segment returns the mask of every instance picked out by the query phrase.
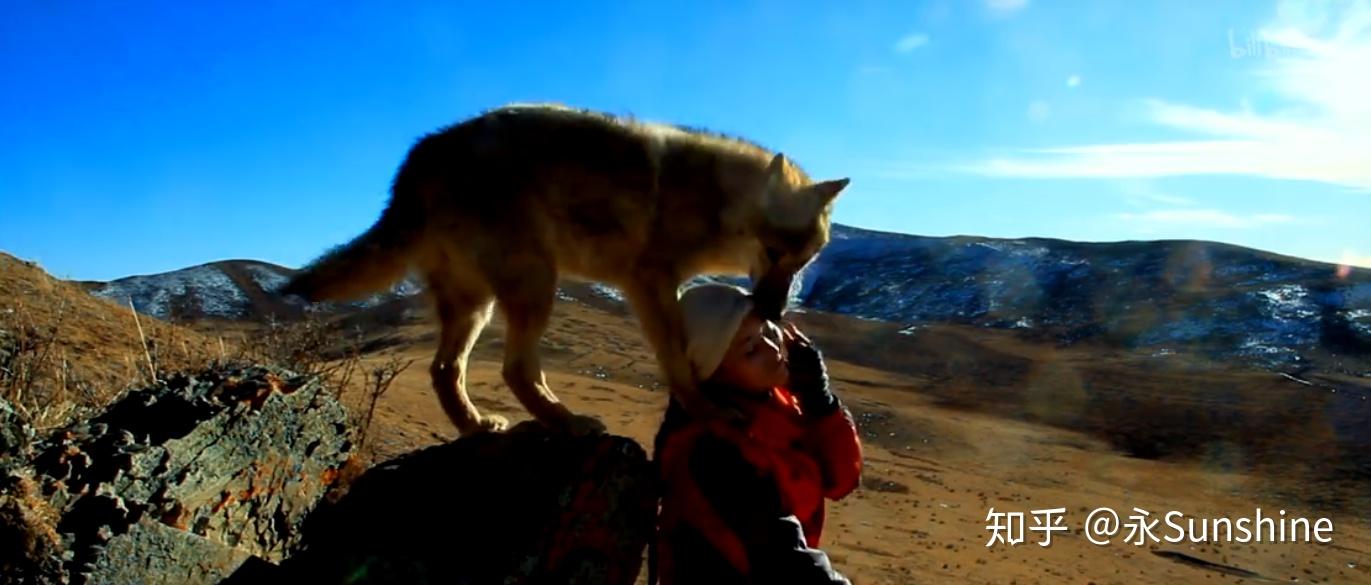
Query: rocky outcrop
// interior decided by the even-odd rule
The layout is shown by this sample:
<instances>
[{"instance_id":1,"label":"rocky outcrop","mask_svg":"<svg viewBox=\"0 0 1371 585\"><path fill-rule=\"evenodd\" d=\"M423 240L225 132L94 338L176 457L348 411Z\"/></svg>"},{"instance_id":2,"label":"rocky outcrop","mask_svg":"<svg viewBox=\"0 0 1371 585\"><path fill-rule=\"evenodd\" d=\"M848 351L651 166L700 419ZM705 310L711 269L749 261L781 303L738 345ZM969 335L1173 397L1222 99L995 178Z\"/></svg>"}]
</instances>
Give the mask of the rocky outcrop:
<instances>
[{"instance_id":1,"label":"rocky outcrop","mask_svg":"<svg viewBox=\"0 0 1371 585\"><path fill-rule=\"evenodd\" d=\"M273 562L283 560L299 542L303 522L353 451L345 409L317 381L264 367L178 376L159 385L130 393L94 419L47 437L33 447L31 458L22 465L10 465L0 491L0 555L10 566L0 568L3 582L86 583L214 583L235 571L250 555Z\"/></svg>"},{"instance_id":2,"label":"rocky outcrop","mask_svg":"<svg viewBox=\"0 0 1371 585\"><path fill-rule=\"evenodd\" d=\"M34 431L24 418L16 411L10 403L0 397L0 460L9 457L23 457L24 453L35 437Z\"/></svg>"},{"instance_id":3,"label":"rocky outcrop","mask_svg":"<svg viewBox=\"0 0 1371 585\"><path fill-rule=\"evenodd\" d=\"M413 452L375 466L352 484L347 495L335 504L321 507L306 524L303 551L283 563L275 583L519 583L630 585L637 580L656 511L650 464L643 449L631 439L609 435L577 438L552 434L528 421L506 433L479 435Z\"/></svg>"},{"instance_id":4,"label":"rocky outcrop","mask_svg":"<svg viewBox=\"0 0 1371 585\"><path fill-rule=\"evenodd\" d=\"M338 477L353 456L347 412L318 381L269 367L210 371L180 377L125 395L95 418L32 442L26 427L3 427L24 446L0 456L0 583L203 584L248 583L535 583L631 585L638 577L656 511L651 466L641 446L620 436L569 437L528 422L507 432L478 435L416 451L376 465L343 487Z\"/></svg>"}]
</instances>

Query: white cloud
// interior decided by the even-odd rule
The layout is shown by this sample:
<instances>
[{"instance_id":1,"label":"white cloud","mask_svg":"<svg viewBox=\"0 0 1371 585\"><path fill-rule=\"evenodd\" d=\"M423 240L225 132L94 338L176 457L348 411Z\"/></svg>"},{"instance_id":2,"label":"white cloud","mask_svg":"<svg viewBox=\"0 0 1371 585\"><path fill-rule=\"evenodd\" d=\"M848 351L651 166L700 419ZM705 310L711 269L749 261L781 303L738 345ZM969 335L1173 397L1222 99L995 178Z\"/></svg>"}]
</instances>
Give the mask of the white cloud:
<instances>
[{"instance_id":1,"label":"white cloud","mask_svg":"<svg viewBox=\"0 0 1371 585\"><path fill-rule=\"evenodd\" d=\"M1192 206L1197 203L1192 199L1158 191L1149 182L1140 182L1128 181L1121 184L1126 202L1135 207L1149 207L1158 204L1174 207L1185 207Z\"/></svg>"},{"instance_id":2,"label":"white cloud","mask_svg":"<svg viewBox=\"0 0 1371 585\"><path fill-rule=\"evenodd\" d=\"M986 7L994 14L1004 16L1014 13L1028 6L1029 0L984 0Z\"/></svg>"},{"instance_id":3,"label":"white cloud","mask_svg":"<svg viewBox=\"0 0 1371 585\"><path fill-rule=\"evenodd\" d=\"M1071 88L1074 88L1080 85L1081 79L1079 75L1073 74L1068 77L1066 81L1066 85Z\"/></svg>"},{"instance_id":4,"label":"white cloud","mask_svg":"<svg viewBox=\"0 0 1371 585\"><path fill-rule=\"evenodd\" d=\"M927 44L930 40L927 34L916 32L904 36L897 41L893 48L895 52L903 54L909 53Z\"/></svg>"},{"instance_id":5,"label":"white cloud","mask_svg":"<svg viewBox=\"0 0 1371 585\"><path fill-rule=\"evenodd\" d=\"M1147 196L1151 201L1164 204L1173 205L1179 205L1186 206L1194 204L1193 200L1187 198L1159 193L1148 194Z\"/></svg>"},{"instance_id":6,"label":"white cloud","mask_svg":"<svg viewBox=\"0 0 1371 585\"><path fill-rule=\"evenodd\" d=\"M1274 224L1290 223L1297 220L1292 216L1280 214L1256 214L1238 215L1215 209L1166 209L1137 213L1115 213L1114 218L1132 223L1142 224L1141 227L1152 228L1167 226L1199 226L1213 228L1227 228L1242 229L1259 227Z\"/></svg>"},{"instance_id":7,"label":"white cloud","mask_svg":"<svg viewBox=\"0 0 1371 585\"><path fill-rule=\"evenodd\" d=\"M1153 99L1140 101L1145 115L1151 123L1204 137L1164 142L1128 142L1076 145L1020 151L1011 156L987 159L962 167L964 171L995 176L1026 177L1155 177L1208 174L1237 175L1320 182L1371 192L1371 75L1365 74L1371 59L1371 3L1364 1L1348 5L1343 13L1301 13L1300 5L1282 4L1276 19L1257 33L1252 41L1241 40L1232 49L1235 59L1261 59L1255 82L1288 107L1258 113L1245 104L1235 112Z\"/></svg>"}]
</instances>

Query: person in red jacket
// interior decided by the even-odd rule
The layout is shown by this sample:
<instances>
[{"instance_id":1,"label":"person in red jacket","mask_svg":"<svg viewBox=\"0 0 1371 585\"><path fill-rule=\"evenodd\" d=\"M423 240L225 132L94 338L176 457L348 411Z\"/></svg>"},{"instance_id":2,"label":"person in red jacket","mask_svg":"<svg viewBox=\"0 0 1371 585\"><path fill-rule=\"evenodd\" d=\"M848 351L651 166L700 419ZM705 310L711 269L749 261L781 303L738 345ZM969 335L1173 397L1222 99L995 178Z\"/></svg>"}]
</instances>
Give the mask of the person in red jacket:
<instances>
[{"instance_id":1,"label":"person in red jacket","mask_svg":"<svg viewBox=\"0 0 1371 585\"><path fill-rule=\"evenodd\" d=\"M851 413L831 391L821 351L793 325L764 320L754 313L748 292L730 285L710 284L690 288L681 295L689 356L705 395L736 416L694 420L672 399L654 441L654 461L661 480L657 535L649 554L649 583L668 585L756 583L773 584L850 584L850 580L834 568L821 546L827 500L840 500L859 486L863 453Z\"/></svg>"}]
</instances>

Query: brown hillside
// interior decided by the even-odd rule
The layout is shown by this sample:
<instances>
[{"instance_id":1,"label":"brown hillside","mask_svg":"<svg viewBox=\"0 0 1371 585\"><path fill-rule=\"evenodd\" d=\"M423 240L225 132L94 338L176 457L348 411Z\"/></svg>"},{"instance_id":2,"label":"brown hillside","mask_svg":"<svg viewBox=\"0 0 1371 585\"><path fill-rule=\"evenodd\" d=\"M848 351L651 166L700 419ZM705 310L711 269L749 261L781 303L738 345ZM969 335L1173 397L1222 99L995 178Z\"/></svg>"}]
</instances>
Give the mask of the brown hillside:
<instances>
[{"instance_id":1,"label":"brown hillside","mask_svg":"<svg viewBox=\"0 0 1371 585\"><path fill-rule=\"evenodd\" d=\"M134 317L129 308L92 296L80 286L54 278L37 265L0 252L0 330L4 331L3 348L13 355L0 385L6 399L47 414L39 424L58 424L68 404L101 404L133 383L146 382L149 374L149 354L160 369L172 370L220 353L219 340L142 315L138 316L150 351L145 353Z\"/></svg>"}]
</instances>

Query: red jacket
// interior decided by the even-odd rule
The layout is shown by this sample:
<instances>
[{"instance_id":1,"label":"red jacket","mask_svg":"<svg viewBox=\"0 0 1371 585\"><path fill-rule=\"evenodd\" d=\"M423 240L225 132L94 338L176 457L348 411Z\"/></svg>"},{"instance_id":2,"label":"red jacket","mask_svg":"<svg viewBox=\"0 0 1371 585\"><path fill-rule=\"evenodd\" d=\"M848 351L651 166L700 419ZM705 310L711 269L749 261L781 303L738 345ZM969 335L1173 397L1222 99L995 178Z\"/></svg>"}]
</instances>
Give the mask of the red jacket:
<instances>
[{"instance_id":1,"label":"red jacket","mask_svg":"<svg viewBox=\"0 0 1371 585\"><path fill-rule=\"evenodd\" d=\"M861 445L851 415L840 403L824 413L803 413L793 393L781 387L760 395L749 395L728 388L705 388L717 398L726 398L744 413L744 423L690 421L673 401L656 442L656 460L662 484L655 564L648 573L660 573L661 585L750 583L845 584L848 580L831 567L826 554L819 550L825 519L825 500L838 500L853 491L860 482L862 463Z\"/></svg>"}]
</instances>

